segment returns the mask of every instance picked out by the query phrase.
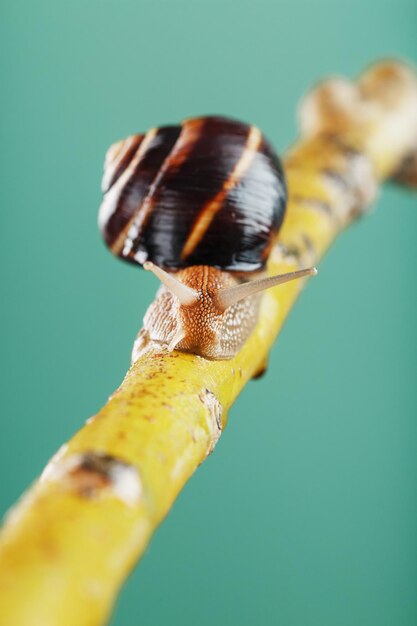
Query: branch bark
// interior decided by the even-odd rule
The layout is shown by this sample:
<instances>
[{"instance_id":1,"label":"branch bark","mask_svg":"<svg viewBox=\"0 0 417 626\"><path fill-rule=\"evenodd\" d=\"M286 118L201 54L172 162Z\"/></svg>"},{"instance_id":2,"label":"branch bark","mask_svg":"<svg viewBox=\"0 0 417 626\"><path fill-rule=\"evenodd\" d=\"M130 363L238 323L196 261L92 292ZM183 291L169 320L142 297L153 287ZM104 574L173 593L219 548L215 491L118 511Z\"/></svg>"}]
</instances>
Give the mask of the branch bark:
<instances>
[{"instance_id":1,"label":"branch bark","mask_svg":"<svg viewBox=\"0 0 417 626\"><path fill-rule=\"evenodd\" d=\"M247 382L265 367L269 351L302 286L298 281L269 290L263 297L259 322L247 343L233 360L214 362L183 353L148 353L129 370L123 382L102 410L85 425L51 460L42 475L9 513L0 534L0 623L9 626L96 626L105 623L122 582L143 553L156 527L168 512L181 488L213 449L226 423L228 410ZM305 99L300 110L301 137L284 159L289 189L289 203L285 222L269 259L268 272L275 275L317 263L341 230L363 214L375 196L379 183L391 177L417 146L417 78L413 71L400 63L386 62L373 66L355 82L335 78L316 87Z\"/></svg>"}]
</instances>

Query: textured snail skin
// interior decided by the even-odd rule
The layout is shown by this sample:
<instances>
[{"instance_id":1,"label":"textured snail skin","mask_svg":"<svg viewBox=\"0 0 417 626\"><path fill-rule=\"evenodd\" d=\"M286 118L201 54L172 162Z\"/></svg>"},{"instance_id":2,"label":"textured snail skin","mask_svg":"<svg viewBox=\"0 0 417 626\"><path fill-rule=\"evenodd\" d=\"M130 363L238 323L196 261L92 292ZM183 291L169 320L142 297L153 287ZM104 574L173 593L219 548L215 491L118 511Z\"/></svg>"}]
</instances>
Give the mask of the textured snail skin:
<instances>
[{"instance_id":1,"label":"textured snail skin","mask_svg":"<svg viewBox=\"0 0 417 626\"><path fill-rule=\"evenodd\" d=\"M179 304L178 300L163 284L145 314L143 327L139 332L134 345L132 355L132 363L150 349L157 347L170 350L175 349L185 352L190 352L211 360L232 359L245 342L256 324L260 300L259 294L245 298L223 311L219 305L217 295L220 290L240 284L239 277L210 266L194 266L180 271L175 275L183 283L198 292L198 299L194 304L187 306Z\"/></svg>"},{"instance_id":2,"label":"textured snail skin","mask_svg":"<svg viewBox=\"0 0 417 626\"><path fill-rule=\"evenodd\" d=\"M226 118L210 116L186 120L180 125L155 128L142 135L134 135L112 146L107 153L102 187L104 196L99 215L99 225L106 243L114 254L130 262L141 264L148 260L166 269L174 270L195 265L206 265L233 271L256 271L264 266L272 244L283 219L286 200L286 188L281 164L274 150L256 127Z\"/></svg>"}]
</instances>

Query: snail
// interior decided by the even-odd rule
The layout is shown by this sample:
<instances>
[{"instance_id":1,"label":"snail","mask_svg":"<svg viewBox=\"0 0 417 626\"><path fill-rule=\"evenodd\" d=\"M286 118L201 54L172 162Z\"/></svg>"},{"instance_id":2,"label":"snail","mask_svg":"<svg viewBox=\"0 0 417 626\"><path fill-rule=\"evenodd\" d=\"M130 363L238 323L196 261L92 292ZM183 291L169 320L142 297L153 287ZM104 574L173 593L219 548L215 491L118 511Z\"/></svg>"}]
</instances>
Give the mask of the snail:
<instances>
[{"instance_id":1,"label":"snail","mask_svg":"<svg viewBox=\"0 0 417 626\"><path fill-rule=\"evenodd\" d=\"M110 250L125 261L141 265L155 274L162 284L153 302L148 309L133 348L132 361L155 345L171 351L175 349L215 360L230 359L241 349L256 324L262 291L278 284L317 273L314 267L272 277L264 277L266 261L284 217L286 201L286 184L280 160L258 128L235 120L216 116L208 116L185 120L179 125L154 128L143 134L136 134L111 146L106 155L102 185L104 196L99 212L99 227Z\"/></svg>"}]
</instances>

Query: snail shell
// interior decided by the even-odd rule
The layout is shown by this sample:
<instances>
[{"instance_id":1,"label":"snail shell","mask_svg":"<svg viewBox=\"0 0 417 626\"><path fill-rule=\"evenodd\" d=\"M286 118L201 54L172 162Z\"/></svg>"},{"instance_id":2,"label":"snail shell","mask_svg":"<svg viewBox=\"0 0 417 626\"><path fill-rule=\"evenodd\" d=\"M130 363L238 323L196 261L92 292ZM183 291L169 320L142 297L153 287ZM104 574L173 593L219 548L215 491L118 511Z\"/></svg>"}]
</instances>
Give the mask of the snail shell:
<instances>
[{"instance_id":1,"label":"snail shell","mask_svg":"<svg viewBox=\"0 0 417 626\"><path fill-rule=\"evenodd\" d=\"M111 146L106 157L102 186L104 197L99 213L99 225L106 243L112 252L124 260L139 264L149 261L168 270L176 270L190 266L203 265L234 271L255 271L264 267L272 244L283 220L286 200L286 187L282 168L279 158L257 127L223 117L209 116L185 120L180 125L155 128L142 135L134 135Z\"/></svg>"}]
</instances>

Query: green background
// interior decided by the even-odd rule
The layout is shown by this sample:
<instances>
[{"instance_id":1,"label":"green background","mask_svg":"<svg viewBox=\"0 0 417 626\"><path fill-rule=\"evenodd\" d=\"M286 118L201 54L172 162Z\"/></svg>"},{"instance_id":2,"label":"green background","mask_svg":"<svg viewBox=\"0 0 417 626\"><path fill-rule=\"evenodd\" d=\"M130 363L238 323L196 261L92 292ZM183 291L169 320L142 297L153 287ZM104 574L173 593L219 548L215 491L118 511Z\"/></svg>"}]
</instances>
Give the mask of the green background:
<instances>
[{"instance_id":1,"label":"green background","mask_svg":"<svg viewBox=\"0 0 417 626\"><path fill-rule=\"evenodd\" d=\"M417 5L415 0L294 1L212 1L2 0L0 33L1 59L1 333L1 512L5 511L36 476L52 453L104 403L127 369L132 340L156 288L155 277L115 260L103 247L96 224L103 156L110 143L131 133L205 113L223 113L258 124L282 152L296 136L296 107L300 97L317 79L334 72L354 76L374 59L391 55L417 62ZM338 240L292 312L272 354L268 375L248 385L231 411L229 425L214 454L191 479L122 592L111 626L162 625L409 626L417 624L416 369L416 274L417 198L388 185L382 192L375 211Z\"/></svg>"}]
</instances>

